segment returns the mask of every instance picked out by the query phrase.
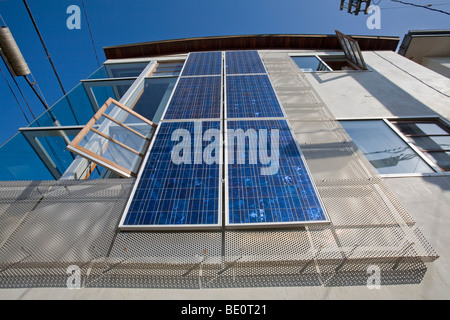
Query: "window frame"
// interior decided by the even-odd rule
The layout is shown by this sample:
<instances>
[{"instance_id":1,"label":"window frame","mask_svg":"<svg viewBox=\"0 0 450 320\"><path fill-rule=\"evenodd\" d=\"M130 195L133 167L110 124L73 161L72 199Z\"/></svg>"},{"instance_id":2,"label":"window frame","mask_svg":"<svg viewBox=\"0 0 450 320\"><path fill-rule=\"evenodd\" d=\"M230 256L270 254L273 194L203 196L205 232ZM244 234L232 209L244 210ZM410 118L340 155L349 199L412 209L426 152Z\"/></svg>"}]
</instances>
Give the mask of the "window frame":
<instances>
[{"instance_id":1,"label":"window frame","mask_svg":"<svg viewBox=\"0 0 450 320\"><path fill-rule=\"evenodd\" d=\"M450 149L436 150L426 150L417 145L410 139L407 137L422 137L445 136L450 136L450 127L442 118L436 117L434 118L405 118L391 119L389 120L385 119L385 122L417 153L437 172L446 172L450 173L450 169L446 170L440 167L432 160L427 155L427 153L436 153L440 152L444 153L450 151ZM413 135L408 135L403 133L396 127L395 123L428 123L437 125L438 127L447 132L447 134L435 134Z\"/></svg>"},{"instance_id":2,"label":"window frame","mask_svg":"<svg viewBox=\"0 0 450 320\"><path fill-rule=\"evenodd\" d=\"M409 173L387 174L380 174L379 172L380 177L386 178L407 177L439 176L450 176L450 171L445 171L442 169L427 156L425 152L424 152L405 136L392 122L418 122L416 123L425 122L439 124L440 127L444 126L446 131L450 131L450 123L441 117L437 116L423 116L421 117L376 117L354 118L337 118L337 121L382 121L403 141L407 144L410 149L418 155L434 172L430 173Z\"/></svg>"},{"instance_id":3,"label":"window frame","mask_svg":"<svg viewBox=\"0 0 450 320\"><path fill-rule=\"evenodd\" d=\"M342 72L340 73L355 72L364 72L371 71L366 65L366 69L362 69L358 66L353 63L344 53L338 52L340 53L329 54L331 53L289 53L289 56L299 69L301 69L292 58L297 57L315 57L330 70L303 71L301 72L308 73L337 73ZM328 57L339 58L347 61L351 65L356 69L354 70L335 70L330 67L323 59L323 57Z\"/></svg>"}]
</instances>

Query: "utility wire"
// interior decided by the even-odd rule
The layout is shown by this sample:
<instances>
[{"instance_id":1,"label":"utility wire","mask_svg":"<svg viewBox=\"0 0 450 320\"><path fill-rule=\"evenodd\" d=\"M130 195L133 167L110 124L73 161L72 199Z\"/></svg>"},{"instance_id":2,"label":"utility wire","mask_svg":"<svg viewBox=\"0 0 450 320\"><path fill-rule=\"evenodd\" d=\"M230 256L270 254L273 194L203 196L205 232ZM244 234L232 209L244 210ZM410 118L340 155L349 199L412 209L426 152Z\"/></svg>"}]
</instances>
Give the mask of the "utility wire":
<instances>
[{"instance_id":1,"label":"utility wire","mask_svg":"<svg viewBox=\"0 0 450 320\"><path fill-rule=\"evenodd\" d=\"M444 11L439 9L435 9L425 5L420 5L412 3L399 0L390 0L393 2L400 3L406 5L414 6L415 7L422 8L433 11L443 13L449 15L450 15L450 12Z\"/></svg>"},{"instance_id":2,"label":"utility wire","mask_svg":"<svg viewBox=\"0 0 450 320\"><path fill-rule=\"evenodd\" d=\"M21 105L11 86L8 81L2 69L0 67L0 71L3 77L15 99L23 115L28 123L29 124L30 122Z\"/></svg>"},{"instance_id":3,"label":"utility wire","mask_svg":"<svg viewBox=\"0 0 450 320\"><path fill-rule=\"evenodd\" d=\"M22 98L27 106L27 107L31 114L34 120L36 120L36 118L28 102L18 84L14 77L10 72L11 77L13 80L20 94L21 94ZM8 70L9 72L9 69Z\"/></svg>"},{"instance_id":4,"label":"utility wire","mask_svg":"<svg viewBox=\"0 0 450 320\"><path fill-rule=\"evenodd\" d=\"M47 55L47 57L52 67L60 86L62 90L64 95L66 95L66 93L61 81L59 77L57 72L50 55L44 42L40 32L35 21L30 9L26 0L23 0L23 2L25 6L33 24L36 31L39 37L43 47Z\"/></svg>"},{"instance_id":5,"label":"utility wire","mask_svg":"<svg viewBox=\"0 0 450 320\"><path fill-rule=\"evenodd\" d=\"M20 87L15 79L15 77L12 73L9 67L5 68L7 69L14 83L26 105L34 120L36 120L36 118L31 108ZM0 14L0 18L3 23L3 26L7 27L7 25L2 16ZM1 56L2 59L5 65L6 67L7 65L7 64L3 56ZM6 78L2 70L3 77L5 78L6 81ZM9 87L9 83L7 81L7 83ZM17 99L15 95L14 95L16 99L17 102ZM28 122L29 122L27 117L25 116L26 117ZM14 94L13 90L12 93ZM19 106L21 106L20 103Z\"/></svg>"},{"instance_id":6,"label":"utility wire","mask_svg":"<svg viewBox=\"0 0 450 320\"><path fill-rule=\"evenodd\" d=\"M92 33L88 17L84 2L84 0L81 0L83 9L85 15L88 28L92 44L96 58L98 66L99 68L100 66L100 64L96 49Z\"/></svg>"}]
</instances>

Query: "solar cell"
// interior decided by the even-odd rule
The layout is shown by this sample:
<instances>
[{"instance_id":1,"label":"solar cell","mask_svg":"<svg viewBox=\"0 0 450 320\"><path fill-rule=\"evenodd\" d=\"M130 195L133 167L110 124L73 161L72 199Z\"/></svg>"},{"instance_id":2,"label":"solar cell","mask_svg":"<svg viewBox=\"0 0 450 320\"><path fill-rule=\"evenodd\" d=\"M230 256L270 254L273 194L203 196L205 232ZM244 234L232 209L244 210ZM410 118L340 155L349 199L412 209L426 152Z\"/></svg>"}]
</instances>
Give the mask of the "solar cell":
<instances>
[{"instance_id":1,"label":"solar cell","mask_svg":"<svg viewBox=\"0 0 450 320\"><path fill-rule=\"evenodd\" d=\"M228 151L227 165L228 171L228 226L263 225L274 223L290 223L301 224L311 222L326 222L327 218L315 188L296 142L285 120L248 120L244 121L227 121ZM232 133L239 129L251 137L251 133L258 135L258 139L252 139L256 144L252 145L252 140L247 138L245 148L240 151L235 147L237 140ZM260 141L263 130L267 130L267 152L265 152L264 144ZM276 137L276 131L279 137L279 154L278 161L276 161L276 138L272 142L272 136ZM270 174L263 173L262 168L270 168ZM246 163L240 163L239 156L243 158ZM268 157L273 158L269 163ZM254 156L258 159L255 163Z\"/></svg>"},{"instance_id":2,"label":"solar cell","mask_svg":"<svg viewBox=\"0 0 450 320\"><path fill-rule=\"evenodd\" d=\"M225 67L227 75L238 74L247 74L266 73L266 71L259 55L257 51L228 51L225 55L225 59L226 65Z\"/></svg>"},{"instance_id":3,"label":"solar cell","mask_svg":"<svg viewBox=\"0 0 450 320\"><path fill-rule=\"evenodd\" d=\"M238 76L226 76L227 118L248 118L271 117L284 117L283 113L269 79L267 75L242 75Z\"/></svg>"},{"instance_id":4,"label":"solar cell","mask_svg":"<svg viewBox=\"0 0 450 320\"><path fill-rule=\"evenodd\" d=\"M206 119L221 118L221 106L222 90L221 77L198 77L180 78L163 119Z\"/></svg>"},{"instance_id":5,"label":"solar cell","mask_svg":"<svg viewBox=\"0 0 450 320\"><path fill-rule=\"evenodd\" d=\"M209 164L203 161L196 162L195 152L209 145L211 141L204 141L198 138L197 134L202 134L211 129L216 129L220 131L220 121L210 122L181 122L161 123L146 163L140 175L126 214L121 225L123 227L178 226L208 226L221 224L219 217L221 172L219 163ZM173 154L180 151L179 156L187 156L186 161L192 155L191 161L180 163L174 160ZM189 147L182 150L174 149L180 142ZM183 135L183 139L174 136L177 132ZM221 153L220 149L215 151Z\"/></svg>"},{"instance_id":6,"label":"solar cell","mask_svg":"<svg viewBox=\"0 0 450 320\"><path fill-rule=\"evenodd\" d=\"M182 76L210 75L222 75L222 52L197 52L195 53L190 53L183 70Z\"/></svg>"}]
</instances>

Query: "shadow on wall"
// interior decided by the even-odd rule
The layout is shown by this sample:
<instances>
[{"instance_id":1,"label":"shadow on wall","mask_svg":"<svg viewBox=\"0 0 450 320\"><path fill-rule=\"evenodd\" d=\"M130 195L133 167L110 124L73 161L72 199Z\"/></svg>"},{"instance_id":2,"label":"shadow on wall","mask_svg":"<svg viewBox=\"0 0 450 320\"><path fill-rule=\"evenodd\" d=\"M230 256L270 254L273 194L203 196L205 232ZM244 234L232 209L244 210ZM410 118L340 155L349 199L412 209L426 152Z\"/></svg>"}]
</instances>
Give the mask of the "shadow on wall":
<instances>
[{"instance_id":1,"label":"shadow on wall","mask_svg":"<svg viewBox=\"0 0 450 320\"><path fill-rule=\"evenodd\" d=\"M319 84L350 78L360 84L367 92L390 112L393 117L407 117L436 116L445 117L418 100L399 86L377 71L368 63L369 71L365 72L361 71L343 73L336 73L337 76L330 79L323 79L331 74L329 73L310 73ZM450 96L444 92L432 87L408 72L393 64L393 68L397 68L405 73L405 81L411 81L411 88L414 88L412 82L421 83L416 89L419 90L425 86L433 90L438 94L450 99ZM352 88L346 88L346 92L351 100L354 96L351 93Z\"/></svg>"}]
</instances>

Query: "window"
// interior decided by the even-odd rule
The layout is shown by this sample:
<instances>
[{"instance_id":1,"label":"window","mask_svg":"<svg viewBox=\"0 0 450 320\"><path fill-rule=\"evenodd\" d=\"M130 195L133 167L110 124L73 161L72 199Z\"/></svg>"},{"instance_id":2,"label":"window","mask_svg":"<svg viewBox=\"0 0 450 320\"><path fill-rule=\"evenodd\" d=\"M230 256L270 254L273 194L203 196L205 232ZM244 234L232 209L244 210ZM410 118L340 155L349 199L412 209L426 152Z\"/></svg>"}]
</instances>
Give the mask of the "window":
<instances>
[{"instance_id":1,"label":"window","mask_svg":"<svg viewBox=\"0 0 450 320\"><path fill-rule=\"evenodd\" d=\"M154 132L155 132L156 125L144 117L111 98L105 103L88 123L69 144L67 148L70 151L107 168L115 173L125 177L136 177L136 174L141 164Z\"/></svg>"},{"instance_id":2,"label":"window","mask_svg":"<svg viewBox=\"0 0 450 320\"><path fill-rule=\"evenodd\" d=\"M335 29L336 35L343 50L349 62L353 65L365 71L367 68L359 46L358 42L352 38L336 30Z\"/></svg>"},{"instance_id":3,"label":"window","mask_svg":"<svg viewBox=\"0 0 450 320\"><path fill-rule=\"evenodd\" d=\"M310 56L292 56L293 61L296 63L303 72L308 72L325 71L330 72L330 71L353 70L362 70L344 55L312 55Z\"/></svg>"},{"instance_id":4,"label":"window","mask_svg":"<svg viewBox=\"0 0 450 320\"><path fill-rule=\"evenodd\" d=\"M434 173L433 169L400 137L382 120L369 120L365 121L342 121L340 122L357 146L363 153L380 174L397 174L420 173Z\"/></svg>"},{"instance_id":5,"label":"window","mask_svg":"<svg viewBox=\"0 0 450 320\"><path fill-rule=\"evenodd\" d=\"M357 66L350 61L344 56L341 56L330 55L326 56L320 56L320 57L324 63L330 67L333 71L344 70L360 70Z\"/></svg>"},{"instance_id":6,"label":"window","mask_svg":"<svg viewBox=\"0 0 450 320\"><path fill-rule=\"evenodd\" d=\"M405 119L385 120L339 121L358 147L364 154L380 174L434 173L435 172L450 171L450 130L447 124L446 124L438 118L429 118L425 119Z\"/></svg>"},{"instance_id":7,"label":"window","mask_svg":"<svg viewBox=\"0 0 450 320\"><path fill-rule=\"evenodd\" d=\"M407 141L415 146L437 166L444 171L450 171L450 129L438 119L432 119L428 120L420 119L418 120L402 120L390 121L405 137Z\"/></svg>"},{"instance_id":8,"label":"window","mask_svg":"<svg viewBox=\"0 0 450 320\"><path fill-rule=\"evenodd\" d=\"M293 56L292 58L294 61L299 67L303 72L325 71L334 71L328 66L317 56Z\"/></svg>"}]
</instances>

